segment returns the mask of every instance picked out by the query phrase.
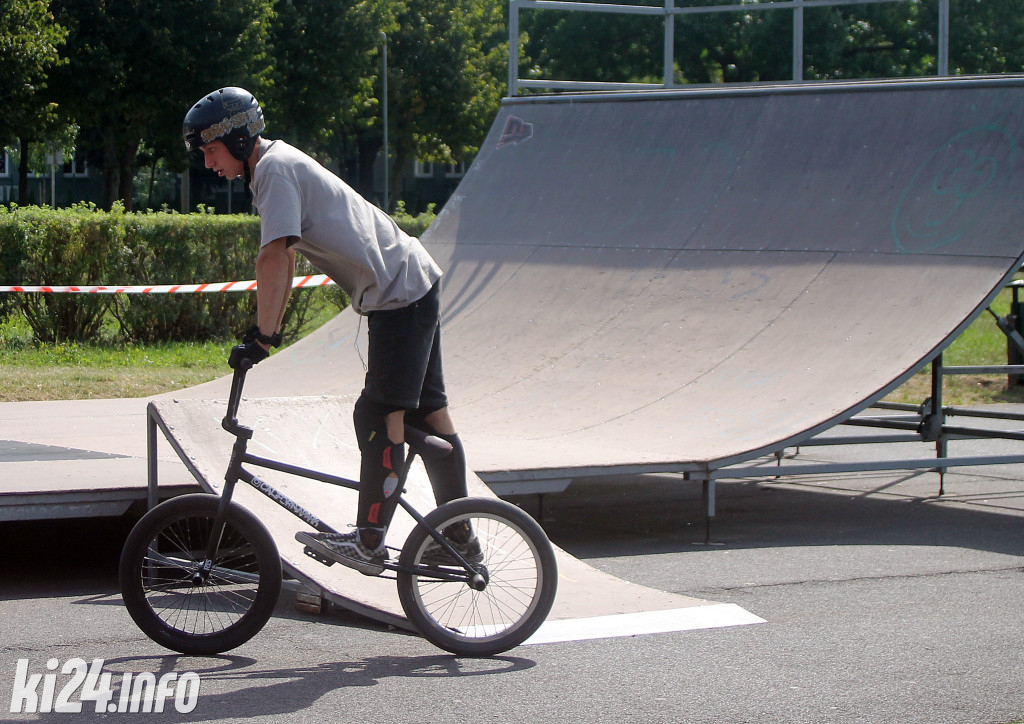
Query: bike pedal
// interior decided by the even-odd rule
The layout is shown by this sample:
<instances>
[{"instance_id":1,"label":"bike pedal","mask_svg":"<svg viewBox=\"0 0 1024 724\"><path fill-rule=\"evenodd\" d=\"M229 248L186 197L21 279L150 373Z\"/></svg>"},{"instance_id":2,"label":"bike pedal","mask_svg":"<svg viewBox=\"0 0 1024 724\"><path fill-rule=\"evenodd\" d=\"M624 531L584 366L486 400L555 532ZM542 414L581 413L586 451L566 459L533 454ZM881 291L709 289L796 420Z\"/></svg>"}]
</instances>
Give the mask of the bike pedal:
<instances>
[{"instance_id":1,"label":"bike pedal","mask_svg":"<svg viewBox=\"0 0 1024 724\"><path fill-rule=\"evenodd\" d=\"M332 559L327 558L311 547L306 546L303 551L307 556L327 566L332 566L337 562Z\"/></svg>"}]
</instances>

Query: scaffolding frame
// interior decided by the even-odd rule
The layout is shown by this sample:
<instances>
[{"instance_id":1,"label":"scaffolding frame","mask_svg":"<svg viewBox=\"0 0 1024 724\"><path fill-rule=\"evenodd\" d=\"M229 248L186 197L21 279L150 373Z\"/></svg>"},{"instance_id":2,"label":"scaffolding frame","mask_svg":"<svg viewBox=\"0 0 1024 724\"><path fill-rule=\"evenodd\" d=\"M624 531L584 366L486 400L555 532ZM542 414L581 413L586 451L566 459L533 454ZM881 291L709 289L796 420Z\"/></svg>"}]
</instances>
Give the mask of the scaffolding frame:
<instances>
[{"instance_id":1,"label":"scaffolding frame","mask_svg":"<svg viewBox=\"0 0 1024 724\"><path fill-rule=\"evenodd\" d=\"M791 11L793 28L792 53L793 82L804 82L804 11L811 8L903 2L914 2L918 0L777 0L766 2L747 2L702 6L677 6L676 0L664 0L662 6L580 2L564 0L510 0L509 24L508 97L516 97L521 89L562 90L580 91L666 89L683 87L674 82L675 40L675 18L685 15L702 15L732 12ZM623 82L619 83L525 79L519 77L519 34L520 14L521 10L541 10L653 16L664 17L663 80L660 84ZM949 0L939 0L936 62L937 76L949 76L949 30L950 8Z\"/></svg>"}]
</instances>

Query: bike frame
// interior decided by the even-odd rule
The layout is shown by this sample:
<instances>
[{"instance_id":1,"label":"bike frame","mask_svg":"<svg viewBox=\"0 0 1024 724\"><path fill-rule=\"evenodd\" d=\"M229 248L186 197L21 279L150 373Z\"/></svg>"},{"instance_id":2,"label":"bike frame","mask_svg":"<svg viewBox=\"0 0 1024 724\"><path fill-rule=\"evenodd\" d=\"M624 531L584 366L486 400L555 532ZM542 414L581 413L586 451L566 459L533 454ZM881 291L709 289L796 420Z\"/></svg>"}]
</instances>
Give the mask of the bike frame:
<instances>
[{"instance_id":1,"label":"bike frame","mask_svg":"<svg viewBox=\"0 0 1024 724\"><path fill-rule=\"evenodd\" d=\"M235 370L226 412L221 426L236 437L226 474L224 487L214 523L204 566L211 568L219 546L228 510L237 481L246 483L320 532L334 533L338 531L260 478L244 468L245 463L299 477L359 491L359 483L354 480L250 454L247 450L248 441L252 438L253 430L240 424L236 418L247 369ZM441 581L475 583L480 577L479 572L463 558L440 532L430 525L420 513L402 496L408 474L416 457L424 454L429 444L422 432L406 426L409 451L399 476L399 482L395 494L399 495L398 504L464 569L460 572L454 567L445 570L423 566L404 566L396 562L384 561L383 568L395 572L405 572Z\"/></svg>"}]
</instances>

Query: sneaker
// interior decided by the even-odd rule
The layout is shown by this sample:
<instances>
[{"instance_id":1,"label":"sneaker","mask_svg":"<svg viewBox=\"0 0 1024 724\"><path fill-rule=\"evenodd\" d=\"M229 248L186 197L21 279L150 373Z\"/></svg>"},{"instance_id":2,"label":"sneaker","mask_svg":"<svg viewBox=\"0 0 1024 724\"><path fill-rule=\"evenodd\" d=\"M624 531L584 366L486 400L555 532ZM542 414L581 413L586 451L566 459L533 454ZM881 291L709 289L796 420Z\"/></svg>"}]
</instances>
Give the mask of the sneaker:
<instances>
[{"instance_id":1,"label":"sneaker","mask_svg":"<svg viewBox=\"0 0 1024 724\"><path fill-rule=\"evenodd\" d=\"M311 533L304 531L297 532L294 538L320 554L369 576L377 576L383 572L383 563L389 559L388 552L382 540L378 548L371 549L364 545L360 537L360 532L358 530L348 533Z\"/></svg>"},{"instance_id":2,"label":"sneaker","mask_svg":"<svg viewBox=\"0 0 1024 724\"><path fill-rule=\"evenodd\" d=\"M479 539L473 532L468 522L460 522L447 527L444 531L445 537L455 550L467 563L474 565L482 563L484 559L482 548ZM461 565L441 545L432 539L422 554L421 565L450 566Z\"/></svg>"}]
</instances>

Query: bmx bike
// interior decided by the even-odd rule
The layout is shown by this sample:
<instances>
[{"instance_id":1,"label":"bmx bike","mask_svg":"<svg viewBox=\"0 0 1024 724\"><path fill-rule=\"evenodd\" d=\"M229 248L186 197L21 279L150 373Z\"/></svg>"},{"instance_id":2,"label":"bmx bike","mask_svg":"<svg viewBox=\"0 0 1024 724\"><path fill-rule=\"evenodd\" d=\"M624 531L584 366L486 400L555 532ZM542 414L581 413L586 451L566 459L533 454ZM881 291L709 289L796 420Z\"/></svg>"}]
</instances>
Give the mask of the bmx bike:
<instances>
[{"instance_id":1,"label":"bmx bike","mask_svg":"<svg viewBox=\"0 0 1024 724\"><path fill-rule=\"evenodd\" d=\"M359 482L254 455L246 450L254 431L238 423L237 416L246 370L235 370L222 428L236 436L221 495L202 493L177 496L155 506L138 521L126 540L120 559L119 578L124 605L139 628L158 644L187 655L213 655L238 647L259 632L273 613L282 585L282 564L275 541L257 516L231 499L238 480L247 483L320 532L335 533L335 529L242 466L251 465L358 491ZM545 620L553 604L557 585L556 559L551 545L541 527L521 509L498 499L467 497L448 502L422 516L402 495L397 502L416 522L400 550L394 549L383 567L395 576L401 606L411 623L425 638L446 651L464 656L489 656L511 649L528 639ZM400 472L400 496L415 457L443 456L452 450L447 442L406 426L408 454ZM450 526L468 521L481 543L483 559L470 563L459 554L442 532ZM305 553L326 566L335 563L307 547ZM439 566L436 544L449 554Z\"/></svg>"}]
</instances>

